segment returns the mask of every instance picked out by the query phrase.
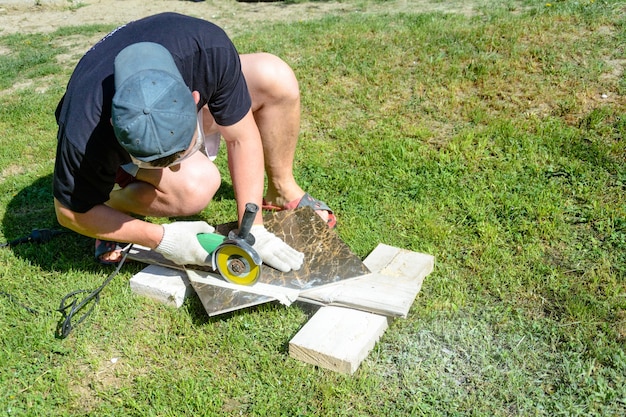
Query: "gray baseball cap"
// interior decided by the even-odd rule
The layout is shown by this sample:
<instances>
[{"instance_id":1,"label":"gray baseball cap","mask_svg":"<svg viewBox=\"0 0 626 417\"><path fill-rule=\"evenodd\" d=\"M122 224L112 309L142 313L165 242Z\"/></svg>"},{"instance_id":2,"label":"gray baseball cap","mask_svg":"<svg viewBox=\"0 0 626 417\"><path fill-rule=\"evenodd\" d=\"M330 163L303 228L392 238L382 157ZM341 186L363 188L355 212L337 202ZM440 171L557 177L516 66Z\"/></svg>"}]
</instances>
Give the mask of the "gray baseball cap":
<instances>
[{"instance_id":1,"label":"gray baseball cap","mask_svg":"<svg viewBox=\"0 0 626 417\"><path fill-rule=\"evenodd\" d=\"M166 48L159 44L148 42L139 42L131 45L120 51L114 62L115 71L114 78L116 91L112 103L112 122L115 134L119 142L132 156L141 161L148 162L185 150L190 146L197 124L196 106L190 90L185 83L176 66L172 56Z\"/></svg>"}]
</instances>

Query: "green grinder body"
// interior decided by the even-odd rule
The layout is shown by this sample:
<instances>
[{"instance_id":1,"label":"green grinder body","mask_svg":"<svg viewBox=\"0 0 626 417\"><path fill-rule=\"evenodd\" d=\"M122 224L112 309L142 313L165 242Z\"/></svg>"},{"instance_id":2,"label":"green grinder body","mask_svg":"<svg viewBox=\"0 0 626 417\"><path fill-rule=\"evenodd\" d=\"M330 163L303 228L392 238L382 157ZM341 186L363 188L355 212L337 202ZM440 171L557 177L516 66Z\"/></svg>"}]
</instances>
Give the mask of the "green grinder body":
<instances>
[{"instance_id":1,"label":"green grinder body","mask_svg":"<svg viewBox=\"0 0 626 417\"><path fill-rule=\"evenodd\" d=\"M196 235L200 244L208 253L212 253L216 250L218 246L222 244L226 238L225 236L219 234L211 233L204 233Z\"/></svg>"}]
</instances>

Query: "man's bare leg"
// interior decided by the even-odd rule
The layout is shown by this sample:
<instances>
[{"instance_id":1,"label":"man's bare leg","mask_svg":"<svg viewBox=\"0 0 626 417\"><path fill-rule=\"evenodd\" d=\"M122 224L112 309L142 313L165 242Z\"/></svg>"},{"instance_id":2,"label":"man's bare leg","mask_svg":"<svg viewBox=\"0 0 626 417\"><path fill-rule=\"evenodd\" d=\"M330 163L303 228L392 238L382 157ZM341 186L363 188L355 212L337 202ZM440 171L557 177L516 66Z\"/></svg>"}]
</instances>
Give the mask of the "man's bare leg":
<instances>
[{"instance_id":1,"label":"man's bare leg","mask_svg":"<svg viewBox=\"0 0 626 417\"><path fill-rule=\"evenodd\" d=\"M293 173L293 165L300 125L300 96L298 82L292 70L286 63L276 56L265 53L241 54L242 71L246 79L251 96L253 114L261 135L264 150L265 166L268 179L268 185L264 201L281 207L288 203L301 198L305 193L296 182ZM321 210L317 213L327 222L328 212Z\"/></svg>"},{"instance_id":2,"label":"man's bare leg","mask_svg":"<svg viewBox=\"0 0 626 417\"><path fill-rule=\"evenodd\" d=\"M169 168L159 169L140 169L136 177L136 181L123 188L111 192L109 201L105 204L122 212L155 217L188 216L198 213L207 206L217 191L221 183L220 173L216 166L202 153L198 152L180 164Z\"/></svg>"}]
</instances>

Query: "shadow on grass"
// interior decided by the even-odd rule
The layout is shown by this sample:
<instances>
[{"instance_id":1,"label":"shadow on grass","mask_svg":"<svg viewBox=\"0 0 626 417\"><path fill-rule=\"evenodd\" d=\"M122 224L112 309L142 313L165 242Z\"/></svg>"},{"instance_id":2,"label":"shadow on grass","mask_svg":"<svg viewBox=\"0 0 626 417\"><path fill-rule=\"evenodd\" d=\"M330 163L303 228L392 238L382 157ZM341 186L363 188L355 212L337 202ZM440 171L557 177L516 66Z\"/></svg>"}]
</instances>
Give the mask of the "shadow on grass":
<instances>
[{"instance_id":1,"label":"shadow on grass","mask_svg":"<svg viewBox=\"0 0 626 417\"><path fill-rule=\"evenodd\" d=\"M78 267L87 266L81 259L88 255L87 249L89 245L90 239L63 228L57 222L53 204L52 187L52 174L39 178L29 185L23 188L8 202L2 222L2 231L7 242L14 242L18 240L28 240L23 243L12 245L8 248L17 256L27 260L45 270L64 271ZM26 239L35 231L42 231L44 235L46 230L61 232L50 239L38 242Z\"/></svg>"},{"instance_id":2,"label":"shadow on grass","mask_svg":"<svg viewBox=\"0 0 626 417\"><path fill-rule=\"evenodd\" d=\"M217 323L227 323L233 320L237 321L242 316L248 318L257 314L262 316L266 312L268 317L275 313L284 314L286 308L293 309L297 309L304 314L306 318L301 325L291 332L289 334L279 348L279 352L283 354L289 354L289 343L314 314L319 310L321 306L299 301L288 307L283 306L277 301L273 301L239 309L215 316L210 317L205 310L199 297L195 293L186 299L182 307L188 314L192 321L194 326L200 327ZM262 321L266 319L259 319Z\"/></svg>"},{"instance_id":3,"label":"shadow on grass","mask_svg":"<svg viewBox=\"0 0 626 417\"><path fill-rule=\"evenodd\" d=\"M193 293L191 296L187 297L182 307L189 316L192 322L195 327L211 326L217 323L228 323L234 320L236 322L243 315L246 317L267 311L272 312L285 308L277 301L273 301L253 306L238 309L215 316L209 316L204 308L203 304L197 294ZM289 346L289 342L295 335L295 331L282 345L279 350L283 353L288 353Z\"/></svg>"}]
</instances>

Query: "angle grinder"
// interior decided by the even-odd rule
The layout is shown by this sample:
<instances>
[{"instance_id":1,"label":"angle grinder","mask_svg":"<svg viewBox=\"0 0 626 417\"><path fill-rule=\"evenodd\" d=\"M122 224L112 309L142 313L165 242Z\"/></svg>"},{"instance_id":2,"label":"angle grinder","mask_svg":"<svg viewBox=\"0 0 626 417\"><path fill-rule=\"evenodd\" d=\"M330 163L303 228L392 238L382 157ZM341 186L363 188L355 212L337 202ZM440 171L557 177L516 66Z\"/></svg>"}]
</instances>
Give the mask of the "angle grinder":
<instances>
[{"instance_id":1,"label":"angle grinder","mask_svg":"<svg viewBox=\"0 0 626 417\"><path fill-rule=\"evenodd\" d=\"M262 261L260 256L252 246L255 240L250 231L259 208L256 204L247 202L239 230L230 231L228 237L214 233L197 234L197 238L202 247L211 254L211 265L223 278L232 283L242 285L253 285L260 278Z\"/></svg>"}]
</instances>

